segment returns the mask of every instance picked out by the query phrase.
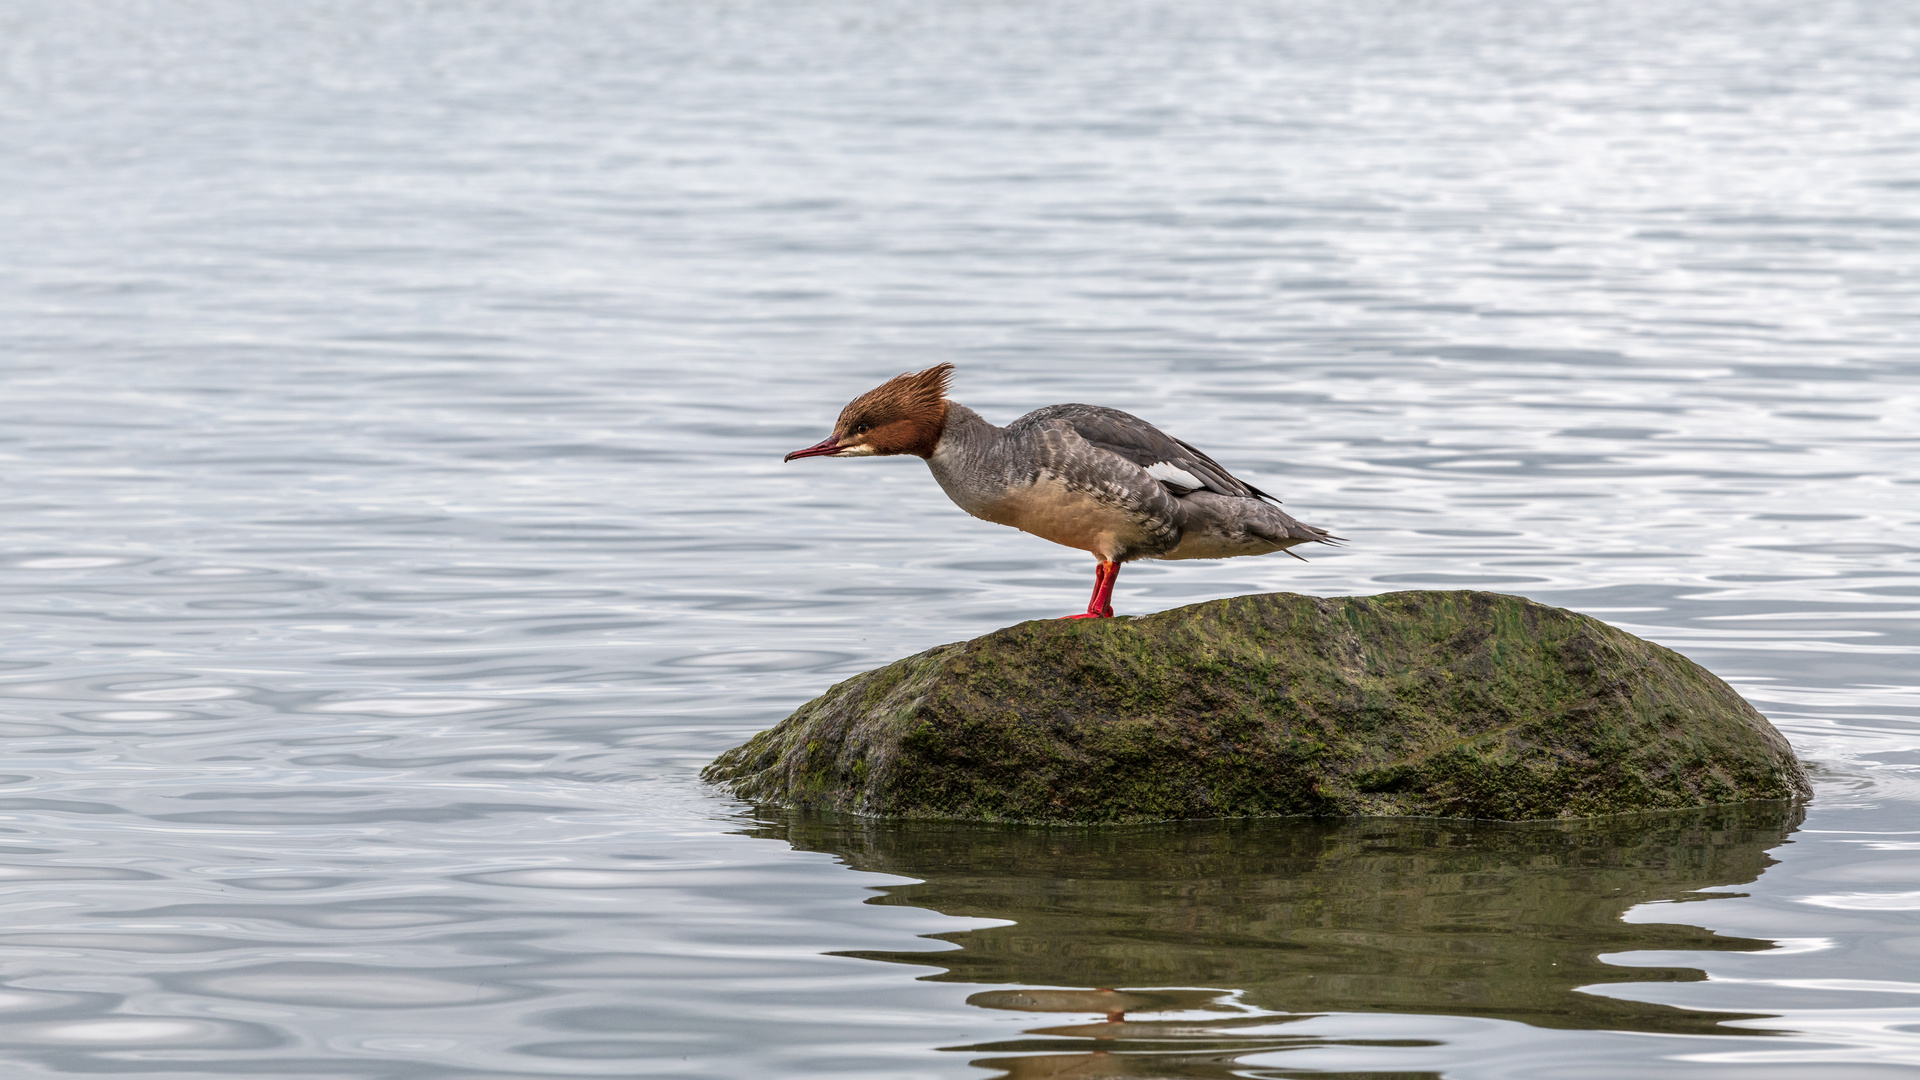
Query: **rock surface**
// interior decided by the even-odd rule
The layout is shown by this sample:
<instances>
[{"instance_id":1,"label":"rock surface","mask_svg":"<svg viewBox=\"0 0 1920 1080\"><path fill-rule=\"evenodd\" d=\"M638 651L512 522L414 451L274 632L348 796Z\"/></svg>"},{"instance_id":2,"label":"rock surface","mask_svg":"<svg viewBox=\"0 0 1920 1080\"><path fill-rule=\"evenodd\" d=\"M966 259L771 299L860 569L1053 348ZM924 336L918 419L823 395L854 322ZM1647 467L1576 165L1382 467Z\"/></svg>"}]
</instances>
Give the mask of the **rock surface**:
<instances>
[{"instance_id":1,"label":"rock surface","mask_svg":"<svg viewBox=\"0 0 1920 1080\"><path fill-rule=\"evenodd\" d=\"M1779 732L1719 678L1672 651L1577 613L1506 595L1464 591L1412 591L1369 597L1320 598L1280 593L1219 600L1135 618L1029 622L933 649L847 680L709 766L702 775L752 802L871 815L1049 823L1084 823L1275 815L1468 817L1511 820L1578 817L1808 796L1807 777Z\"/></svg>"}]
</instances>

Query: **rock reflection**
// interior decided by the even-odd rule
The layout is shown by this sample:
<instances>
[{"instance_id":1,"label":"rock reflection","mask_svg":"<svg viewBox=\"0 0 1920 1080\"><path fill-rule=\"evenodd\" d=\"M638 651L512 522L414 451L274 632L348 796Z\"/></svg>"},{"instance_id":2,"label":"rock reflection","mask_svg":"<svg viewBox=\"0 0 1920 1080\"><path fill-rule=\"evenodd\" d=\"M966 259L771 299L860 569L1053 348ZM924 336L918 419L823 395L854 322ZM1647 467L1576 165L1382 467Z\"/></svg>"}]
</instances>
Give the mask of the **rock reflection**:
<instances>
[{"instance_id":1,"label":"rock reflection","mask_svg":"<svg viewBox=\"0 0 1920 1080\"><path fill-rule=\"evenodd\" d=\"M1013 924L942 935L957 951L851 953L862 958L941 969L928 980L1020 986L974 994L968 1002L982 1008L1085 1015L1089 1022L1032 1029L1032 1038L952 1049L996 1055L977 1062L1011 1077L1204 1077L1242 1075L1241 1056L1330 1041L1286 1031L1304 1015L1355 1012L1469 1015L1555 1028L1710 1034L1735 1014L1697 1012L1581 991L1604 983L1700 981L1699 969L1614 966L1601 956L1643 950L1754 951L1771 942L1718 936L1696 926L1623 922L1626 909L1650 901L1704 899L1700 891L1753 881L1772 861L1767 854L1798 826L1801 810L1782 804L1752 804L1691 812L1530 825L1414 820L1189 822L1156 826L1075 830L797 816L756 832L802 849L835 853L853 868L922 879L882 889L872 903L923 907L949 915L1011 920Z\"/></svg>"}]
</instances>

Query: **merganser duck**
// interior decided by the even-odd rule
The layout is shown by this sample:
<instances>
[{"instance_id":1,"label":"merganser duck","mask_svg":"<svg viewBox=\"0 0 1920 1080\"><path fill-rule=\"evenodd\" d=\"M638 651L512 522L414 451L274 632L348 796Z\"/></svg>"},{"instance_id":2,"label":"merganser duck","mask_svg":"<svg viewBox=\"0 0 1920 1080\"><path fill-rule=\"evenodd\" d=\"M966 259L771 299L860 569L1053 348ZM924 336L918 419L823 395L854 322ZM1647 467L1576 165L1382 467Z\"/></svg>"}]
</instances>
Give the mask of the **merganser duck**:
<instances>
[{"instance_id":1,"label":"merganser duck","mask_svg":"<svg viewBox=\"0 0 1920 1080\"><path fill-rule=\"evenodd\" d=\"M954 365L941 364L923 371L903 374L854 399L841 412L832 435L813 446L787 454L784 461L817 456L852 457L910 454L923 458L948 497L969 514L1092 553L1097 561L1095 586L1087 611L1064 618L1112 617L1111 595L1121 564L1136 559L1205 559L1273 553L1307 542L1333 543L1342 539L1280 511L1271 496L1234 477L1205 453L1126 412L1091 405L1063 404L1040 408L1000 428L946 396Z\"/></svg>"}]
</instances>

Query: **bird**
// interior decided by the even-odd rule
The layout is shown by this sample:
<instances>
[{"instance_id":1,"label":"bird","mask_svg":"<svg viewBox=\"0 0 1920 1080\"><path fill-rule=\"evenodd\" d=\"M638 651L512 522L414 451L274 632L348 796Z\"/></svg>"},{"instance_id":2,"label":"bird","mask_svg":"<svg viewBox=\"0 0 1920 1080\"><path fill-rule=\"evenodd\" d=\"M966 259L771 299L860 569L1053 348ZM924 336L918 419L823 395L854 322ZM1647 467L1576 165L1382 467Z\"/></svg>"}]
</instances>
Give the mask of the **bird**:
<instances>
[{"instance_id":1,"label":"bird","mask_svg":"<svg viewBox=\"0 0 1920 1080\"><path fill-rule=\"evenodd\" d=\"M831 435L815 445L788 453L784 459L913 455L925 460L939 485L955 504L974 517L1019 529L1058 544L1090 552L1096 560L1095 586L1087 610L1066 619L1113 617L1112 594L1121 565L1136 559L1213 559L1284 551L1304 543L1336 544L1344 539L1285 514L1272 496L1235 477L1205 453L1122 410L1083 404L1058 404L1037 409L1000 428L946 395L955 367L946 363L902 374L853 399L840 413Z\"/></svg>"}]
</instances>

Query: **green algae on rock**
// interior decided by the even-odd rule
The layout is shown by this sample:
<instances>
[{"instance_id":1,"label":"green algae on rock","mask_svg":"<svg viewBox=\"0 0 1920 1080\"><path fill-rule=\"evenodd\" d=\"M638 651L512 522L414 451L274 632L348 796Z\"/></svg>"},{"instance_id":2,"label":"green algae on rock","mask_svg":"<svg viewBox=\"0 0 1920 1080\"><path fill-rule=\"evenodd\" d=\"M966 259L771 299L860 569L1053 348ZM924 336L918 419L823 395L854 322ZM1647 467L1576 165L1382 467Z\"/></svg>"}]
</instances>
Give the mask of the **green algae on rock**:
<instances>
[{"instance_id":1,"label":"green algae on rock","mask_svg":"<svg viewBox=\"0 0 1920 1080\"><path fill-rule=\"evenodd\" d=\"M702 776L753 802L867 815L1045 823L1084 823L1251 816L1425 816L1514 820L1576 817L1807 797L1806 775L1778 731L1724 682L1677 653L1577 613L1506 595L1471 591L1410 591L1370 597L1321 598L1281 593L1223 599L1135 618L1028 622L928 651L853 677L709 765Z\"/></svg>"}]
</instances>

